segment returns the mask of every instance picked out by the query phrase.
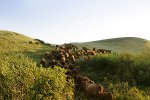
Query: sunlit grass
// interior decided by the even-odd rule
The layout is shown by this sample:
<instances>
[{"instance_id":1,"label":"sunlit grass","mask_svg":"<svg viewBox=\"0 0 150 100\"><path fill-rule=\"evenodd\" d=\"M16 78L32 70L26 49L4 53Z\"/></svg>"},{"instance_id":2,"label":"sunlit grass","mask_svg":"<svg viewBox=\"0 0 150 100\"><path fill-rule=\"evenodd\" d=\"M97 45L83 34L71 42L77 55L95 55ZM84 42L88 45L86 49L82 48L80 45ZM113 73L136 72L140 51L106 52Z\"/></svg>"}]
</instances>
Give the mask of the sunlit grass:
<instances>
[{"instance_id":1,"label":"sunlit grass","mask_svg":"<svg viewBox=\"0 0 150 100\"><path fill-rule=\"evenodd\" d=\"M150 55L148 54L149 50L147 49L140 53L139 54L131 53L124 53L126 52L119 54L115 53L102 55L98 55L94 56L91 60L87 61L79 61L78 64L79 64L81 69L81 73L88 76L93 80L98 83L103 84L104 87L108 89L109 89L109 85L112 84L112 92L114 92L115 96L116 99L119 98L118 100L125 100L123 99L130 100L138 100L138 99L135 98L143 98L139 100L148 100L150 99L148 96L150 91L147 91L148 88L150 88L150 79L149 81L150 75ZM122 84L122 82L128 82L128 91L125 92L127 93L122 94L121 92L123 88L121 88ZM139 91L137 92L140 94L134 94L137 96L130 96L130 94L131 92ZM144 99L145 95L148 94L147 97L149 99ZM121 87L117 89L117 87L120 83ZM132 87L136 87L137 88L132 88ZM115 91L116 88L116 93ZM146 52L147 50L147 54ZM142 90L142 94L141 92Z\"/></svg>"},{"instance_id":2,"label":"sunlit grass","mask_svg":"<svg viewBox=\"0 0 150 100\"><path fill-rule=\"evenodd\" d=\"M123 38L119 38L109 39L97 41L90 42L80 43L75 43L75 45L76 45L80 48L85 47L93 49L91 48L95 47L96 49L100 49L98 48L103 49L101 48L105 49L108 49L113 51L114 52L120 53L121 52L127 52L136 53L134 52L138 53L142 51L142 50L147 46L145 45L150 46L150 42L147 40L139 38L133 37L127 37Z\"/></svg>"}]
</instances>

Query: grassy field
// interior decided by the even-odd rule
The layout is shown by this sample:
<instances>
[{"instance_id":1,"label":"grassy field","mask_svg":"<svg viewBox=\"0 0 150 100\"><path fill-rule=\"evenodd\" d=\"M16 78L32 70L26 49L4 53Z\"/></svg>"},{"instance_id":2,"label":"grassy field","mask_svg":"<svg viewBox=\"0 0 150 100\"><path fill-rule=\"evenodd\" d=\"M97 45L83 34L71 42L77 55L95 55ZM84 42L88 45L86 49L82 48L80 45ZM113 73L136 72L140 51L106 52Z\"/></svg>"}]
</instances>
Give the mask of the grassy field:
<instances>
[{"instance_id":1,"label":"grassy field","mask_svg":"<svg viewBox=\"0 0 150 100\"><path fill-rule=\"evenodd\" d=\"M4 31L0 31L0 100L22 100L20 99L29 100L52 100L50 99L59 100L64 100L62 99L72 100L75 95L75 100L94 100L86 96L82 91L77 91L74 95L74 84L72 79L68 83L66 80L65 70L59 67L53 69L49 68L38 67L37 64L42 57L46 51L50 51L54 49L54 47L47 44L40 40L34 39L15 32ZM92 59L88 61L78 61L77 63L80 67L81 71L80 73L87 76L96 82L101 84L105 87L106 91L110 91L113 93L115 100L150 100L150 58L150 54L149 41L143 39L137 38L126 38L122 38L110 39L106 40L83 43L76 44L80 47L85 46L83 47L94 48L92 47L110 49L114 51L114 53L101 55L101 54L92 57Z\"/></svg>"},{"instance_id":2,"label":"grassy field","mask_svg":"<svg viewBox=\"0 0 150 100\"><path fill-rule=\"evenodd\" d=\"M132 37L125 37L123 38L119 38L109 39L97 41L86 42L80 43L73 43L77 46L81 48L84 47L86 47L92 49L94 46L97 49L101 48L102 50L102 48L105 49L109 49L113 51L114 52L120 53L121 52L135 52L137 53L142 51L145 47L150 46L149 41L144 39Z\"/></svg>"}]
</instances>

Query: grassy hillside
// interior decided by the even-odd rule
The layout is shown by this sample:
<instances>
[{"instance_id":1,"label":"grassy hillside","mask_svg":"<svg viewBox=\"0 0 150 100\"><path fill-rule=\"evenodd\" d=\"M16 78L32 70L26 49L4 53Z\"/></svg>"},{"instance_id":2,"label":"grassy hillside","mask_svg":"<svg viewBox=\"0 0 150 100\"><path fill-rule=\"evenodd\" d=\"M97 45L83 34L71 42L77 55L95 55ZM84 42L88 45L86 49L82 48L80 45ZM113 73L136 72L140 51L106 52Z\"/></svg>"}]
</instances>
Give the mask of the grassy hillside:
<instances>
[{"instance_id":1,"label":"grassy hillside","mask_svg":"<svg viewBox=\"0 0 150 100\"><path fill-rule=\"evenodd\" d=\"M34 51L42 49L44 45L41 44L37 41L31 38L21 34L15 32L5 31L0 31L0 51Z\"/></svg>"},{"instance_id":2,"label":"grassy hillside","mask_svg":"<svg viewBox=\"0 0 150 100\"><path fill-rule=\"evenodd\" d=\"M25 54L34 59L38 61L41 57L41 55L44 55L42 54L46 52L44 51L48 51L52 49L53 49L53 47L45 44L46 43L41 43L41 41L33 39L22 34L16 33L17 32L4 31L0 30L0 52L20 52Z\"/></svg>"},{"instance_id":3,"label":"grassy hillside","mask_svg":"<svg viewBox=\"0 0 150 100\"><path fill-rule=\"evenodd\" d=\"M65 70L59 67L51 68L45 68L38 66L37 67L37 62L41 59L43 54L47 51L49 51L53 49L53 47L48 44L47 44L40 40L36 39L36 40L31 38L15 32L5 31L0 31L0 100L52 100L50 99L59 100L63 100L68 99L68 100L72 99L73 95L74 88L74 84L71 80L67 82L66 79Z\"/></svg>"},{"instance_id":4,"label":"grassy hillside","mask_svg":"<svg viewBox=\"0 0 150 100\"><path fill-rule=\"evenodd\" d=\"M77 46L80 47L80 48L84 46L85 47L91 48L95 47L96 49L101 48L106 49L110 49L114 51L115 52L138 52L142 51L145 47L149 45L149 41L144 39L132 37L125 37L123 38L117 38L102 40L98 41L94 41L81 43L73 43Z\"/></svg>"}]
</instances>

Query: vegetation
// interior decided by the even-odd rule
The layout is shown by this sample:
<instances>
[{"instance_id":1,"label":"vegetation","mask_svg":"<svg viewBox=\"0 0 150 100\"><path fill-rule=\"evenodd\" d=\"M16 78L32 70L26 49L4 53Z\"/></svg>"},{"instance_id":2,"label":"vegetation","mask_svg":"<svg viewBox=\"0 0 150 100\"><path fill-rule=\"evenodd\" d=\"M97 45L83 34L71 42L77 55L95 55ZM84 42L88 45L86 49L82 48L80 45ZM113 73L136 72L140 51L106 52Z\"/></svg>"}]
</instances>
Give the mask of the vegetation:
<instances>
[{"instance_id":1,"label":"vegetation","mask_svg":"<svg viewBox=\"0 0 150 100\"><path fill-rule=\"evenodd\" d=\"M14 32L4 31L0 31L0 83L0 100L19 100L23 99L28 100L32 99L33 100L40 100L40 99L44 100L53 99L60 100L66 99L70 100L73 98L74 92L74 84L73 80L66 81L66 77L65 72L67 71L59 67L55 67L54 69L48 68L38 67L36 66L39 61L44 53L53 49L52 46L46 44L36 43L39 42L35 40L26 36Z\"/></svg>"},{"instance_id":2,"label":"vegetation","mask_svg":"<svg viewBox=\"0 0 150 100\"><path fill-rule=\"evenodd\" d=\"M54 69L48 68L46 69L41 67L39 68L37 67L35 62L31 59L24 55L19 53L1 53L0 56L0 99L3 100L10 100L8 99L15 100L19 100L23 99L27 100L31 99L35 100L44 99L52 99L60 100L68 98L68 99L72 99L74 91L73 79L68 82L66 80L65 70L59 67L55 67Z\"/></svg>"},{"instance_id":3,"label":"vegetation","mask_svg":"<svg viewBox=\"0 0 150 100\"><path fill-rule=\"evenodd\" d=\"M39 50L42 46L43 45L31 44L31 42L34 43L35 41L31 38L28 37L21 34L19 34L14 32L4 31L0 31L0 45L1 43L0 47L0 51L11 51L9 50L14 51L29 51L27 50L32 51Z\"/></svg>"},{"instance_id":4,"label":"vegetation","mask_svg":"<svg viewBox=\"0 0 150 100\"><path fill-rule=\"evenodd\" d=\"M116 99L121 100L150 100L149 94L150 84L149 77L150 79L150 55L145 52L144 52L140 54L134 54L124 53L118 54L114 53L112 54L98 55L94 56L91 60L87 61L79 61L78 64L79 64L81 69L81 73L88 76L95 81L101 84L110 91L112 91Z\"/></svg>"},{"instance_id":5,"label":"vegetation","mask_svg":"<svg viewBox=\"0 0 150 100\"><path fill-rule=\"evenodd\" d=\"M44 44L38 41L42 41L38 39L33 39L29 37L23 35L15 32L5 31L0 31L0 52L20 52L27 55L31 58L35 60L37 62L39 62L40 59L43 54L47 51L49 51L53 49L53 47L49 45L45 44Z\"/></svg>"},{"instance_id":6,"label":"vegetation","mask_svg":"<svg viewBox=\"0 0 150 100\"><path fill-rule=\"evenodd\" d=\"M77 91L74 93L74 84L73 80L66 81L65 69L59 67L49 68L37 67L37 63L41 58L46 51L50 51L54 49L51 45L44 42L38 39L34 39L15 32L4 31L0 31L0 100L7 100L11 99L14 100L19 100L23 99L28 100L49 100L53 99L60 100L65 100L65 99L69 100L74 98L74 95L76 100L88 100L93 98L86 97L82 91ZM82 44L77 44L80 48L80 46L89 48L96 47L97 50L99 48L110 49L118 53L100 55L93 56L91 60L87 61L82 60L77 62L78 65L80 65L81 72L80 73L87 76L94 81L103 85L106 91L110 91L113 93L115 100L150 100L150 57L149 50L150 52L149 46L149 42L145 40L137 38L122 38L118 39L113 39L101 41L95 41L90 43ZM122 52L127 50L127 53L122 53ZM141 52L144 47L145 49ZM137 53L130 53L135 52Z\"/></svg>"}]
</instances>

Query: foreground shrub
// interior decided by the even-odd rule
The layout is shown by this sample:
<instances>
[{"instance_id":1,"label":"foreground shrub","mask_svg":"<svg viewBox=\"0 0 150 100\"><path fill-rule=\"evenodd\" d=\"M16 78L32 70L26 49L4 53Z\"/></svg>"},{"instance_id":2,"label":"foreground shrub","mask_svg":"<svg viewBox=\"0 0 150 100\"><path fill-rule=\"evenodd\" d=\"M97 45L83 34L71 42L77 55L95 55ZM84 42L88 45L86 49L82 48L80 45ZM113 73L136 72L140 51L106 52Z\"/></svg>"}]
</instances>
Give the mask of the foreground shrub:
<instances>
[{"instance_id":1,"label":"foreground shrub","mask_svg":"<svg viewBox=\"0 0 150 100\"><path fill-rule=\"evenodd\" d=\"M54 99L59 100L72 99L73 95L74 88L73 87L73 82L71 79L68 83L66 80L66 75L64 74L65 70L60 68L61 67L54 67L54 70L52 69L47 70L47 69L40 68L40 70L37 76L39 76L35 79L35 83L32 89L33 92L32 99L38 100L36 99L44 99L49 100Z\"/></svg>"},{"instance_id":2,"label":"foreground shrub","mask_svg":"<svg viewBox=\"0 0 150 100\"><path fill-rule=\"evenodd\" d=\"M45 69L41 67L41 68L36 67L36 63L32 61L33 60L24 55L19 53L1 53L0 56L0 100L20 100L24 99L26 100L35 99L39 100L37 99L52 99L52 98L57 100L58 99L71 99L73 98L74 88L73 80L70 80L68 83L66 80L65 70L59 67L55 67L54 69L49 68Z\"/></svg>"}]
</instances>

